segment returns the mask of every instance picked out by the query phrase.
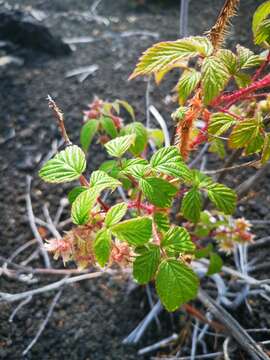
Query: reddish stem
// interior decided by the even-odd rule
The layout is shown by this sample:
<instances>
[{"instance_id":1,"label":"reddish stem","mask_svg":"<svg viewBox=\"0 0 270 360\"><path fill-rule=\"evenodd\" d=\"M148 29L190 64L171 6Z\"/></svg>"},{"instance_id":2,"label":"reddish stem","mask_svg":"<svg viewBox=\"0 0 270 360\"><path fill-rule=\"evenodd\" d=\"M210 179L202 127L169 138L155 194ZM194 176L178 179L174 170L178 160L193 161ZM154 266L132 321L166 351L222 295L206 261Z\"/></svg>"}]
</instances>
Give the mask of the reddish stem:
<instances>
[{"instance_id":1,"label":"reddish stem","mask_svg":"<svg viewBox=\"0 0 270 360\"><path fill-rule=\"evenodd\" d=\"M269 50L268 55L266 59L260 66L254 75L252 79L253 82L257 80L260 76L261 74L264 70L270 61L270 52Z\"/></svg>"}]
</instances>

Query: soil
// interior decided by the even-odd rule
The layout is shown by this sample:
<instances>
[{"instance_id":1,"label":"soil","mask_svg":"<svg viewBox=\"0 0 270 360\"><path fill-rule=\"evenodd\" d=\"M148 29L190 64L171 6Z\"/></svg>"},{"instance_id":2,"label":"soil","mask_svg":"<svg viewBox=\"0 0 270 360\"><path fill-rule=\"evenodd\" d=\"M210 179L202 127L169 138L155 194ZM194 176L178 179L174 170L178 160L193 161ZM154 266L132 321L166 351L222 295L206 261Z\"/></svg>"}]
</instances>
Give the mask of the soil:
<instances>
[{"instance_id":1,"label":"soil","mask_svg":"<svg viewBox=\"0 0 270 360\"><path fill-rule=\"evenodd\" d=\"M1 255L8 258L18 246L33 238L27 220L25 205L26 175L33 176L32 195L33 207L36 215L42 217L42 205L47 201L50 205L50 212L54 214L61 198L70 190L70 185L56 186L44 184L38 179L37 172L43 159L51 148L52 141L60 138L55 123L47 106L46 97L48 93L54 98L65 113L67 129L73 142L78 142L79 129L82 122L82 112L95 95L110 100L117 98L127 100L135 107L138 121L145 121L144 98L146 84L143 79L127 82L128 78L141 52L158 40L150 36L136 36L120 37L121 32L143 30L159 34L159 40L172 40L176 38L179 26L178 1L170 1L166 8L161 1L157 3L145 1L145 5L139 6L136 2L123 0L113 1L103 0L98 8L98 13L111 21L108 26L78 18L78 13L87 11L91 2L87 0L76 1L68 0L28 0L10 1L11 5L19 4L22 9L32 7L43 11L48 15L43 22L55 34L62 37L93 36L97 41L87 44L78 44L70 56L56 58L13 45L8 54L24 58L24 66L11 65L0 68L0 102L1 106L0 135L0 169ZM137 359L138 349L171 335L173 331L179 332L185 321L182 311L173 317L166 313L161 314L162 332L157 331L155 324L150 326L141 342L135 347L122 346L122 340L136 326L149 310L145 290L139 286L129 292L130 282L126 279L115 279L103 278L66 287L42 336L26 357L30 359L70 359L74 360ZM12 324L7 321L15 304L1 304L0 359L21 359L23 351L31 341L47 311L53 294L47 293L34 299L19 311ZM201 34L210 28L224 0L191 0L190 5L189 34ZM258 194L256 201L252 198L238 207L238 214L251 219L270 219L269 208L270 172L254 189ZM241 3L239 16L234 19L229 46L235 46L236 42L246 45L251 45L251 16L256 6L263 1L247 0ZM253 313L249 314L244 305L235 315L244 327L270 327L270 319L266 316L269 306L266 301L254 298L253 303ZM167 104L166 97L172 87L173 81L169 80L151 92L151 100L169 122L173 104ZM75 77L65 78L66 72L75 68L97 64L99 69L82 84ZM1 291L16 292L27 289L27 285L0 277ZM96 144L90 154L89 172L98 166L105 156ZM242 170L237 177L229 177L228 181L235 183L245 179L253 170L247 172ZM269 229L264 225L255 228L258 237L269 235ZM213 167L216 159L211 157L207 166ZM33 265L42 266L42 262L39 258ZM158 353L170 354L168 349ZM258 274L264 278L270 274ZM249 359L244 353L242 358ZM54 266L61 266L58 261Z\"/></svg>"}]
</instances>

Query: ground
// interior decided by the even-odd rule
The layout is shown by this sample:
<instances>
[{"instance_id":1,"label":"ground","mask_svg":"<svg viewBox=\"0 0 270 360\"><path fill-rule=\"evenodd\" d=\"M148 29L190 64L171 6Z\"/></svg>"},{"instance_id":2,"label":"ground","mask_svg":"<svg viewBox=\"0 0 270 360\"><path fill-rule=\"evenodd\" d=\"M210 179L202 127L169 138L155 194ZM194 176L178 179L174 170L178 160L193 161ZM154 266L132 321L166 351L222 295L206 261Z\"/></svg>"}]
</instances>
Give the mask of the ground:
<instances>
[{"instance_id":1,"label":"ground","mask_svg":"<svg viewBox=\"0 0 270 360\"><path fill-rule=\"evenodd\" d=\"M97 12L109 20L109 26L91 21L82 20L78 16L89 9L89 1L56 0L52 1L20 0L21 8L32 6L43 11L48 15L44 22L56 34L62 37L93 36L97 41L87 44L78 44L70 56L54 58L47 55L16 47L12 54L24 58L24 66L0 67L0 101L2 110L0 124L1 218L0 227L1 255L7 257L19 246L32 238L25 210L26 175L33 175L32 200L35 213L41 216L43 203L48 201L52 215L61 199L71 186L49 186L40 181L37 174L41 161L51 148L54 139L59 139L57 127L47 106L46 95L51 94L65 113L67 129L73 142L77 142L82 118L82 112L95 95L110 100L118 98L127 100L134 106L139 121L145 121L145 93L146 83L143 79L130 82L127 80L141 52L157 40L172 40L178 37L179 17L178 1L171 1L167 8L159 3L145 1L145 6L138 6L135 1L120 0L116 1L102 0ZM174 318L164 312L161 317L163 325L162 333L158 333L154 324L137 347L126 347L120 342L140 321L149 309L144 289L138 287L131 292L127 291L128 280L104 278L66 287L50 321L41 338L28 355L29 359L70 359L74 360L137 359L137 349L169 336L173 331L178 332L183 316L181 312ZM19 360L22 352L32 339L45 315L53 295L49 293L35 298L19 312L13 323L7 321L14 305L1 305L0 358ZM201 34L209 29L222 5L223 0L190 0L189 34ZM239 16L234 19L229 45L234 47L236 43L249 46L251 37L250 26L252 13L259 1L247 0L241 3ZM250 219L269 219L269 173L255 190L259 192L259 196L238 207L238 215L244 214ZM238 311L238 320L249 327L270 326L265 314L267 303L260 302L249 317L244 307ZM173 104L166 104L165 97L172 85L170 81L151 92L151 99L169 123ZM81 84L76 78L65 78L66 72L76 67L98 64L98 70ZM97 167L104 156L98 146L94 146L89 158L89 171ZM16 292L27 287L1 277L1 290ZM150 31L153 35L120 37L122 32L135 30ZM258 237L267 235L267 227L256 228ZM231 182L245 179L247 173L242 171L237 179L230 178ZM213 166L215 159L210 159L209 167ZM12 133L15 129L15 135L7 140ZM9 0L11 5L19 2ZM43 263L39 259L35 265Z\"/></svg>"}]
</instances>

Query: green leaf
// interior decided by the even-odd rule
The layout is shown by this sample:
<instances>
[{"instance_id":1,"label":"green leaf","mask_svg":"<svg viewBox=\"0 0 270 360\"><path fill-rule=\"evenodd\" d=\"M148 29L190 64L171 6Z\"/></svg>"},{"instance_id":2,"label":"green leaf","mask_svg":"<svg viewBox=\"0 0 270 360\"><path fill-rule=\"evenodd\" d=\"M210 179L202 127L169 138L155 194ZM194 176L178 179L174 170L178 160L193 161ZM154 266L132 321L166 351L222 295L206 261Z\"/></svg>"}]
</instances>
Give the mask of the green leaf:
<instances>
[{"instance_id":1,"label":"green leaf","mask_svg":"<svg viewBox=\"0 0 270 360\"><path fill-rule=\"evenodd\" d=\"M133 276L139 284L146 284L153 279L158 268L160 261L160 250L158 246L153 245L149 244L149 245L135 250L140 254L136 258L133 264Z\"/></svg>"},{"instance_id":2,"label":"green leaf","mask_svg":"<svg viewBox=\"0 0 270 360\"><path fill-rule=\"evenodd\" d=\"M252 82L252 78L251 78L250 74L249 74L238 72L234 77L237 85L238 85L239 88L247 87Z\"/></svg>"},{"instance_id":3,"label":"green leaf","mask_svg":"<svg viewBox=\"0 0 270 360\"><path fill-rule=\"evenodd\" d=\"M132 135L128 135L115 138L116 139L111 140L104 145L109 155L119 158L127 151L128 151L131 146L135 143L136 136L137 135L133 134Z\"/></svg>"},{"instance_id":4,"label":"green leaf","mask_svg":"<svg viewBox=\"0 0 270 360\"><path fill-rule=\"evenodd\" d=\"M257 33L258 28L263 21L270 15L270 0L263 2L256 10L253 16L252 29L254 36L255 38Z\"/></svg>"},{"instance_id":5,"label":"green leaf","mask_svg":"<svg viewBox=\"0 0 270 360\"><path fill-rule=\"evenodd\" d=\"M105 116L103 116L101 120L101 122L102 126L104 130L113 140L116 136L117 138L118 133L114 122L111 117Z\"/></svg>"},{"instance_id":6,"label":"green leaf","mask_svg":"<svg viewBox=\"0 0 270 360\"><path fill-rule=\"evenodd\" d=\"M231 51L227 49L220 49L217 53L217 57L222 61L227 68L230 74L230 75L234 75L237 71L238 69L237 58L235 54Z\"/></svg>"},{"instance_id":7,"label":"green leaf","mask_svg":"<svg viewBox=\"0 0 270 360\"><path fill-rule=\"evenodd\" d=\"M97 234L93 245L95 257L96 257L97 261L101 267L104 267L105 265L108 261L110 256L111 244L111 234L109 230L107 229L101 229Z\"/></svg>"},{"instance_id":8,"label":"green leaf","mask_svg":"<svg viewBox=\"0 0 270 360\"><path fill-rule=\"evenodd\" d=\"M249 69L249 68L258 66L261 63L262 59L259 55L256 55L249 49L239 45L237 45L237 49L238 63L239 69L243 70L245 69Z\"/></svg>"},{"instance_id":9,"label":"green leaf","mask_svg":"<svg viewBox=\"0 0 270 360\"><path fill-rule=\"evenodd\" d=\"M137 156L141 154L144 150L146 146L148 138L147 130L146 129L141 123L137 122L134 122L124 127L121 131L121 135L128 135L135 134L136 138L134 143L135 144L130 146L129 150L133 155Z\"/></svg>"},{"instance_id":10,"label":"green leaf","mask_svg":"<svg viewBox=\"0 0 270 360\"><path fill-rule=\"evenodd\" d=\"M83 186L79 186L74 188L67 194L69 195L67 195L69 203L71 204L76 200L77 196L78 196L84 191L88 189L87 187Z\"/></svg>"},{"instance_id":11,"label":"green leaf","mask_svg":"<svg viewBox=\"0 0 270 360\"><path fill-rule=\"evenodd\" d=\"M182 199L181 212L182 212L184 217L193 222L197 222L200 218L200 214L202 207L202 197L200 193L196 188L193 188L187 192L184 196L183 201Z\"/></svg>"},{"instance_id":12,"label":"green leaf","mask_svg":"<svg viewBox=\"0 0 270 360\"><path fill-rule=\"evenodd\" d=\"M123 100L117 100L115 101L119 104L129 113L133 120L135 120L135 115L133 107L127 102Z\"/></svg>"},{"instance_id":13,"label":"green leaf","mask_svg":"<svg viewBox=\"0 0 270 360\"><path fill-rule=\"evenodd\" d=\"M166 208L170 207L173 198L177 192L177 188L165 180L160 178L152 177L148 177L144 179L143 178L139 179L139 186L147 200L151 203L158 207L162 208Z\"/></svg>"},{"instance_id":14,"label":"green leaf","mask_svg":"<svg viewBox=\"0 0 270 360\"><path fill-rule=\"evenodd\" d=\"M206 247L196 250L195 255L196 259L206 258L207 257L212 253L213 249L213 244L209 243Z\"/></svg>"},{"instance_id":15,"label":"green leaf","mask_svg":"<svg viewBox=\"0 0 270 360\"><path fill-rule=\"evenodd\" d=\"M174 311L178 309L181 305L195 298L198 292L199 280L197 276L193 271L193 270L184 264L176 260L171 259L167 259L162 261L159 267L158 272L156 278L156 289L162 303L168 311Z\"/></svg>"},{"instance_id":16,"label":"green leaf","mask_svg":"<svg viewBox=\"0 0 270 360\"><path fill-rule=\"evenodd\" d=\"M226 214L231 214L235 211L237 197L235 191L229 188L222 184L216 183L214 183L210 186L209 186L207 190L209 199L213 202L217 209L222 211Z\"/></svg>"},{"instance_id":17,"label":"green leaf","mask_svg":"<svg viewBox=\"0 0 270 360\"><path fill-rule=\"evenodd\" d=\"M119 203L110 208L106 215L105 220L105 225L108 227L110 227L116 224L123 218L126 213L128 208L126 204L124 203Z\"/></svg>"},{"instance_id":18,"label":"green leaf","mask_svg":"<svg viewBox=\"0 0 270 360\"><path fill-rule=\"evenodd\" d=\"M183 73L176 87L177 87L178 91L180 105L184 105L187 99L190 95L196 88L200 81L201 75L201 73L193 69L188 69L183 72Z\"/></svg>"},{"instance_id":19,"label":"green leaf","mask_svg":"<svg viewBox=\"0 0 270 360\"><path fill-rule=\"evenodd\" d=\"M170 227L169 218L167 214L166 213L156 212L154 214L154 219L153 219L157 226L159 231L168 231Z\"/></svg>"},{"instance_id":20,"label":"green leaf","mask_svg":"<svg viewBox=\"0 0 270 360\"><path fill-rule=\"evenodd\" d=\"M86 152L88 149L98 129L99 123L99 121L95 119L90 119L84 124L81 130L80 137L80 142L84 151Z\"/></svg>"},{"instance_id":21,"label":"green leaf","mask_svg":"<svg viewBox=\"0 0 270 360\"><path fill-rule=\"evenodd\" d=\"M269 43L270 37L270 19L266 19L259 25L256 31L254 39L255 44L259 45L265 43L263 42Z\"/></svg>"},{"instance_id":22,"label":"green leaf","mask_svg":"<svg viewBox=\"0 0 270 360\"><path fill-rule=\"evenodd\" d=\"M92 172L90 179L90 183L91 187L95 187L100 192L104 190L104 189L108 189L115 190L116 187L121 186L121 182L110 176L105 172L100 170L99 170Z\"/></svg>"},{"instance_id":23,"label":"green leaf","mask_svg":"<svg viewBox=\"0 0 270 360\"><path fill-rule=\"evenodd\" d=\"M78 179L84 171L86 167L86 163L85 156L82 150L76 145L72 145L61 151L57 154L43 166L39 172L39 176L46 182L55 183L69 182L73 180Z\"/></svg>"},{"instance_id":24,"label":"green leaf","mask_svg":"<svg viewBox=\"0 0 270 360\"><path fill-rule=\"evenodd\" d=\"M192 241L190 235L186 229L182 227L178 226L174 226L169 229L169 230L164 236L163 241L162 239L161 246L163 247L170 252L187 253L191 253L195 250L195 246Z\"/></svg>"},{"instance_id":25,"label":"green leaf","mask_svg":"<svg viewBox=\"0 0 270 360\"><path fill-rule=\"evenodd\" d=\"M234 127L230 135L228 143L230 147L235 148L241 148L245 146L258 134L262 124L255 119L248 119L240 122Z\"/></svg>"},{"instance_id":26,"label":"green leaf","mask_svg":"<svg viewBox=\"0 0 270 360\"><path fill-rule=\"evenodd\" d=\"M126 220L111 227L112 232L119 240L124 241L131 245L136 246L144 245L146 243L150 240L152 233L152 220L147 217L138 217L130 220Z\"/></svg>"},{"instance_id":27,"label":"green leaf","mask_svg":"<svg viewBox=\"0 0 270 360\"><path fill-rule=\"evenodd\" d=\"M181 39L176 41L162 42L156 44L144 52L130 78L131 79L137 76L150 74L154 72L158 72L166 69L176 62L182 59L187 59L198 55L205 56L210 55L213 51L213 47L211 43L207 37L193 36L195 37L190 37Z\"/></svg>"},{"instance_id":28,"label":"green leaf","mask_svg":"<svg viewBox=\"0 0 270 360\"><path fill-rule=\"evenodd\" d=\"M190 171L183 161L179 153L178 149L174 146L170 146L168 147L164 147L159 150L155 152L150 161L151 167L158 172L171 176L175 177L179 177L185 179L190 179Z\"/></svg>"},{"instance_id":29,"label":"green leaf","mask_svg":"<svg viewBox=\"0 0 270 360\"><path fill-rule=\"evenodd\" d=\"M153 128L155 129L147 129L148 131L148 138L153 141L155 145L159 148L160 147L164 144L164 134L162 130L161 129L157 129Z\"/></svg>"},{"instance_id":30,"label":"green leaf","mask_svg":"<svg viewBox=\"0 0 270 360\"><path fill-rule=\"evenodd\" d=\"M265 135L263 149L262 153L261 162L263 164L265 164L270 158L270 133L268 133L266 134Z\"/></svg>"},{"instance_id":31,"label":"green leaf","mask_svg":"<svg viewBox=\"0 0 270 360\"><path fill-rule=\"evenodd\" d=\"M208 132L209 134L218 136L227 131L230 127L236 123L235 119L230 115L222 112L211 114L210 121L208 128Z\"/></svg>"},{"instance_id":32,"label":"green leaf","mask_svg":"<svg viewBox=\"0 0 270 360\"><path fill-rule=\"evenodd\" d=\"M216 56L210 56L205 59L203 63L202 70L202 82L203 96L204 102L207 106L215 97L217 97L224 88L228 81L230 77L228 70L224 65L222 61Z\"/></svg>"},{"instance_id":33,"label":"green leaf","mask_svg":"<svg viewBox=\"0 0 270 360\"><path fill-rule=\"evenodd\" d=\"M84 191L79 195L78 195L73 203L72 202L71 217L74 224L80 225L84 224L88 222L90 217L90 211L93 207L96 201L99 194L97 190L95 189L91 189Z\"/></svg>"},{"instance_id":34,"label":"green leaf","mask_svg":"<svg viewBox=\"0 0 270 360\"><path fill-rule=\"evenodd\" d=\"M103 162L99 168L99 170L106 172L108 175L113 177L116 178L118 177L118 174L120 170L119 166L116 160L108 160L104 162Z\"/></svg>"},{"instance_id":35,"label":"green leaf","mask_svg":"<svg viewBox=\"0 0 270 360\"><path fill-rule=\"evenodd\" d=\"M245 149L245 155L249 155L260 152L262 150L264 143L264 136L261 134L259 133L254 137L252 139L247 145Z\"/></svg>"},{"instance_id":36,"label":"green leaf","mask_svg":"<svg viewBox=\"0 0 270 360\"><path fill-rule=\"evenodd\" d=\"M216 154L222 159L224 159L226 155L226 152L224 144L222 140L218 138L213 138L211 141L209 149L209 151Z\"/></svg>"},{"instance_id":37,"label":"green leaf","mask_svg":"<svg viewBox=\"0 0 270 360\"><path fill-rule=\"evenodd\" d=\"M222 258L216 253L212 252L210 255L210 261L207 273L206 275L212 275L221 271L223 264Z\"/></svg>"}]
</instances>

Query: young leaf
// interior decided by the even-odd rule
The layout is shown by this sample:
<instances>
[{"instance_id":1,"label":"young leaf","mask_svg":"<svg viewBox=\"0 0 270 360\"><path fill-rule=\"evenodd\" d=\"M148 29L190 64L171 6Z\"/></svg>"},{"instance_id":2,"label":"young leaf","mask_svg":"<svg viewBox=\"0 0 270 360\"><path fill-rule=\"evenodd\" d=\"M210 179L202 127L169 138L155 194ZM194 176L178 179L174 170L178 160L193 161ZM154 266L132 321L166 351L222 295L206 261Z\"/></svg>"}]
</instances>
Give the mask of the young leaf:
<instances>
[{"instance_id":1,"label":"young leaf","mask_svg":"<svg viewBox=\"0 0 270 360\"><path fill-rule=\"evenodd\" d=\"M138 246L143 245L149 241L152 234L152 222L150 218L146 217L139 217L132 219L123 221L111 227L112 232L120 241L125 241L129 244L134 246Z\"/></svg>"},{"instance_id":2,"label":"young leaf","mask_svg":"<svg viewBox=\"0 0 270 360\"><path fill-rule=\"evenodd\" d=\"M217 57L222 61L227 68L230 74L231 75L235 75L236 72L237 74L238 69L237 58L235 54L231 51L227 49L220 49L217 53Z\"/></svg>"},{"instance_id":3,"label":"young leaf","mask_svg":"<svg viewBox=\"0 0 270 360\"><path fill-rule=\"evenodd\" d=\"M141 178L139 181L139 186L147 200L151 203L158 207L165 208L170 207L172 200L173 196L177 193L177 188L165 180L160 178L152 177L145 178Z\"/></svg>"},{"instance_id":4,"label":"young leaf","mask_svg":"<svg viewBox=\"0 0 270 360\"><path fill-rule=\"evenodd\" d=\"M94 136L96 133L98 129L99 123L99 121L95 119L90 119L84 124L81 130L80 137L80 142L84 151L86 152L88 149L92 141Z\"/></svg>"},{"instance_id":5,"label":"young leaf","mask_svg":"<svg viewBox=\"0 0 270 360\"><path fill-rule=\"evenodd\" d=\"M263 2L256 10L253 16L252 29L255 38L256 36L257 30L260 25L270 14L270 0Z\"/></svg>"},{"instance_id":6,"label":"young leaf","mask_svg":"<svg viewBox=\"0 0 270 360\"><path fill-rule=\"evenodd\" d=\"M182 227L178 226L174 226L169 229L169 230L165 235L161 243L162 247L163 247L170 252L187 253L191 253L195 250L195 246L192 241L190 235L186 229Z\"/></svg>"},{"instance_id":7,"label":"young leaf","mask_svg":"<svg viewBox=\"0 0 270 360\"><path fill-rule=\"evenodd\" d=\"M187 192L184 196L183 201L182 199L181 212L182 212L184 217L193 222L197 222L200 218L200 214L202 207L202 198L200 192L196 189L198 188L193 188Z\"/></svg>"},{"instance_id":8,"label":"young leaf","mask_svg":"<svg viewBox=\"0 0 270 360\"><path fill-rule=\"evenodd\" d=\"M261 62L262 60L260 56L259 55L255 55L251 50L240 45L237 45L236 50L237 48L238 64L239 69L243 70L258 66Z\"/></svg>"},{"instance_id":9,"label":"young leaf","mask_svg":"<svg viewBox=\"0 0 270 360\"><path fill-rule=\"evenodd\" d=\"M94 187L100 192L104 190L105 189L107 189L116 190L114 189L122 184L119 181L112 177L108 175L104 171L98 170L96 171L95 171L91 174L90 181L91 188Z\"/></svg>"},{"instance_id":10,"label":"young leaf","mask_svg":"<svg viewBox=\"0 0 270 360\"><path fill-rule=\"evenodd\" d=\"M158 228L159 231L168 231L170 227L170 224L168 215L165 213L159 212L155 212L154 215L154 219L153 219Z\"/></svg>"},{"instance_id":11,"label":"young leaf","mask_svg":"<svg viewBox=\"0 0 270 360\"><path fill-rule=\"evenodd\" d=\"M265 43L269 43L270 37L270 19L267 19L260 23L260 24L257 28L254 38L254 43L258 45Z\"/></svg>"},{"instance_id":12,"label":"young leaf","mask_svg":"<svg viewBox=\"0 0 270 360\"><path fill-rule=\"evenodd\" d=\"M133 264L133 275L136 281L140 284L146 284L153 279L158 268L160 261L160 250L158 246L150 244L141 248L136 249L136 251L139 255L136 258Z\"/></svg>"},{"instance_id":13,"label":"young leaf","mask_svg":"<svg viewBox=\"0 0 270 360\"><path fill-rule=\"evenodd\" d=\"M248 119L240 122L234 127L230 135L228 143L230 147L235 148L241 148L247 145L258 133L260 129L261 125L256 119Z\"/></svg>"},{"instance_id":14,"label":"young leaf","mask_svg":"<svg viewBox=\"0 0 270 360\"><path fill-rule=\"evenodd\" d=\"M146 129L141 123L137 122L134 122L124 127L121 132L121 135L128 135L135 134L136 138L134 143L135 144L130 146L129 150L133 155L137 156L141 154L144 150L147 143L148 137L147 131Z\"/></svg>"},{"instance_id":15,"label":"young leaf","mask_svg":"<svg viewBox=\"0 0 270 360\"><path fill-rule=\"evenodd\" d=\"M216 97L217 97L224 88L230 77L228 70L224 65L222 61L216 56L210 56L205 59L203 63L202 70L202 83L204 103L207 105Z\"/></svg>"},{"instance_id":16,"label":"young leaf","mask_svg":"<svg viewBox=\"0 0 270 360\"><path fill-rule=\"evenodd\" d=\"M168 311L174 311L178 309L181 305L196 297L199 285L199 281L197 276L192 269L185 265L185 264L173 259L167 259L162 261L159 267L156 278L156 289L162 303Z\"/></svg>"},{"instance_id":17,"label":"young leaf","mask_svg":"<svg viewBox=\"0 0 270 360\"><path fill-rule=\"evenodd\" d=\"M223 262L221 257L216 253L212 252L210 255L210 261L207 273L209 276L220 272L222 268Z\"/></svg>"},{"instance_id":18,"label":"young leaf","mask_svg":"<svg viewBox=\"0 0 270 360\"><path fill-rule=\"evenodd\" d=\"M164 42L158 43L153 46L144 52L137 65L134 71L130 77L130 79L134 78L140 75L145 75L165 70L166 69L176 62L182 59L187 59L191 57L199 55L206 56L211 54L213 50L212 44L207 37L193 36L195 37L191 37L185 38L175 41Z\"/></svg>"},{"instance_id":19,"label":"young leaf","mask_svg":"<svg viewBox=\"0 0 270 360\"><path fill-rule=\"evenodd\" d=\"M129 113L133 120L135 120L135 115L133 107L127 102L123 100L117 100L115 101L119 104Z\"/></svg>"},{"instance_id":20,"label":"young leaf","mask_svg":"<svg viewBox=\"0 0 270 360\"><path fill-rule=\"evenodd\" d=\"M178 90L179 99L180 105L184 105L187 99L190 95L196 88L200 81L201 76L200 72L197 71L193 69L189 69L184 71L176 87Z\"/></svg>"},{"instance_id":21,"label":"young leaf","mask_svg":"<svg viewBox=\"0 0 270 360\"><path fill-rule=\"evenodd\" d=\"M119 203L110 208L106 215L105 220L105 225L108 227L110 227L116 224L123 218L126 213L128 208L126 204L124 203Z\"/></svg>"},{"instance_id":22,"label":"young leaf","mask_svg":"<svg viewBox=\"0 0 270 360\"><path fill-rule=\"evenodd\" d=\"M129 150L130 146L134 144L135 142L136 136L137 135L133 134L132 135L128 135L115 138L116 139L111 140L105 144L105 148L110 156L120 158L127 151Z\"/></svg>"},{"instance_id":23,"label":"young leaf","mask_svg":"<svg viewBox=\"0 0 270 360\"><path fill-rule=\"evenodd\" d=\"M103 128L108 135L113 139L116 137L117 137L118 133L114 122L111 117L105 116L103 116L101 120L101 123Z\"/></svg>"},{"instance_id":24,"label":"young leaf","mask_svg":"<svg viewBox=\"0 0 270 360\"><path fill-rule=\"evenodd\" d=\"M222 112L211 114L210 121L208 128L208 132L209 134L218 136L227 131L230 127L236 123L235 119L230 115Z\"/></svg>"},{"instance_id":25,"label":"young leaf","mask_svg":"<svg viewBox=\"0 0 270 360\"><path fill-rule=\"evenodd\" d=\"M150 161L150 164L153 169L164 174L175 177L179 177L185 179L189 179L191 175L190 176L190 171L183 161L179 153L178 149L174 146L170 146L168 147L164 147L159 150L155 152Z\"/></svg>"},{"instance_id":26,"label":"young leaf","mask_svg":"<svg viewBox=\"0 0 270 360\"><path fill-rule=\"evenodd\" d=\"M78 178L79 178L84 171L86 167L86 163L85 156L82 150L76 145L72 145L61 151L57 154L43 166L39 172L39 176L46 182L54 183L69 182Z\"/></svg>"},{"instance_id":27,"label":"young leaf","mask_svg":"<svg viewBox=\"0 0 270 360\"><path fill-rule=\"evenodd\" d=\"M229 188L222 184L217 183L213 183L212 185L207 188L208 194L209 199L213 202L217 209L222 211L226 214L231 214L235 211L237 197L235 191Z\"/></svg>"},{"instance_id":28,"label":"young leaf","mask_svg":"<svg viewBox=\"0 0 270 360\"><path fill-rule=\"evenodd\" d=\"M97 261L101 267L104 267L105 265L108 261L110 256L111 242L111 234L109 230L107 229L101 229L97 234L93 245L95 257L96 257Z\"/></svg>"},{"instance_id":29,"label":"young leaf","mask_svg":"<svg viewBox=\"0 0 270 360\"><path fill-rule=\"evenodd\" d=\"M87 187L83 186L79 186L74 188L67 194L69 195L67 195L69 203L71 204L76 200L77 196L78 196L84 191L88 189Z\"/></svg>"},{"instance_id":30,"label":"young leaf","mask_svg":"<svg viewBox=\"0 0 270 360\"><path fill-rule=\"evenodd\" d=\"M89 219L90 215L90 211L93 207L95 203L98 196L98 193L96 189L91 189L84 191L79 195L78 195L73 203L72 202L71 217L74 224L81 225L87 223Z\"/></svg>"}]
</instances>

